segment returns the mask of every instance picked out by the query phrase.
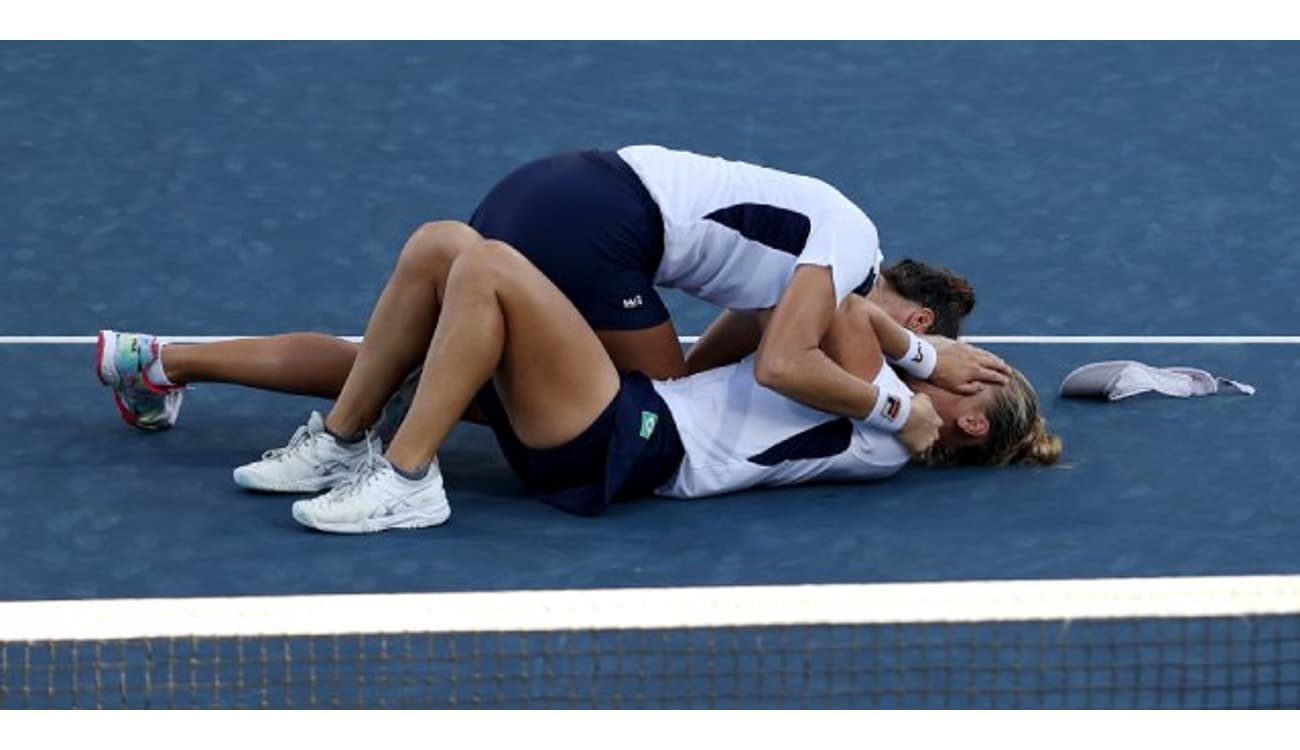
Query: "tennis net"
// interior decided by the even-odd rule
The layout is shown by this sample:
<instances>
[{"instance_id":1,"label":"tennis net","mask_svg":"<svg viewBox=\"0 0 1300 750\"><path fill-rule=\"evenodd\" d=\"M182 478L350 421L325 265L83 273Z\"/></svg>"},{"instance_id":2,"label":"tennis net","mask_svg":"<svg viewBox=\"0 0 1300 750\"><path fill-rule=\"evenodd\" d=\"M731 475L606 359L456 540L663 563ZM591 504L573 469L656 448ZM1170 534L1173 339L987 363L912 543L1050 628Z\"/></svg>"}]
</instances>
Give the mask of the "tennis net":
<instances>
[{"instance_id":1,"label":"tennis net","mask_svg":"<svg viewBox=\"0 0 1300 750\"><path fill-rule=\"evenodd\" d=\"M133 600L0 602L0 708L190 707L835 708L1300 708L1300 576L723 587Z\"/></svg>"}]
</instances>

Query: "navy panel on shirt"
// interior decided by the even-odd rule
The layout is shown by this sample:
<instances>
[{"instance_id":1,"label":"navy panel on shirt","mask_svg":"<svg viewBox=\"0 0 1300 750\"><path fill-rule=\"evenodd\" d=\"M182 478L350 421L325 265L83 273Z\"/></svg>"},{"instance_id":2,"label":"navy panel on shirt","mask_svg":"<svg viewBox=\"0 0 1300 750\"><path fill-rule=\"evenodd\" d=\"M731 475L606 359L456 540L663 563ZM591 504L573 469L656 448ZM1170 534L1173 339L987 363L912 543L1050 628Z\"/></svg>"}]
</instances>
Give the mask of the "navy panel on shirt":
<instances>
[{"instance_id":1,"label":"navy panel on shirt","mask_svg":"<svg viewBox=\"0 0 1300 750\"><path fill-rule=\"evenodd\" d=\"M876 277L876 268L872 267L865 281L860 285L854 289L854 293L866 297L871 290L874 284Z\"/></svg>"},{"instance_id":2,"label":"navy panel on shirt","mask_svg":"<svg viewBox=\"0 0 1300 750\"><path fill-rule=\"evenodd\" d=\"M826 422L797 434L748 459L752 463L767 466L774 466L785 461L804 459L824 458L840 454L849 448L853 433L853 426L849 419L841 418Z\"/></svg>"},{"instance_id":3,"label":"navy panel on shirt","mask_svg":"<svg viewBox=\"0 0 1300 750\"><path fill-rule=\"evenodd\" d=\"M764 204L745 203L729 206L712 212L704 218L731 228L750 240L787 253L798 255L804 250L811 230L811 221L808 216L792 210Z\"/></svg>"}]
</instances>

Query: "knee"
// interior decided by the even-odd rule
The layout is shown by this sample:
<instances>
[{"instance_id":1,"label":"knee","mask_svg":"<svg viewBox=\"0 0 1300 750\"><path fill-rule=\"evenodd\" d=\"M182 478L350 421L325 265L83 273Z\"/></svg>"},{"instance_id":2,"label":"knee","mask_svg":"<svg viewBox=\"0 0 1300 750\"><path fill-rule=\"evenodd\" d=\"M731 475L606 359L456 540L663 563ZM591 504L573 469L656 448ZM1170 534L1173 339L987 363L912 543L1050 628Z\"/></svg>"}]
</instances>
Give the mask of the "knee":
<instances>
[{"instance_id":1,"label":"knee","mask_svg":"<svg viewBox=\"0 0 1300 750\"><path fill-rule=\"evenodd\" d=\"M439 221L422 224L409 238L399 257L397 273L437 279L445 275L447 269L454 260L467 250L483 241L482 237L471 227L459 221Z\"/></svg>"},{"instance_id":2,"label":"knee","mask_svg":"<svg viewBox=\"0 0 1300 750\"><path fill-rule=\"evenodd\" d=\"M428 245L433 245L462 242L468 239L482 239L481 235L473 228L464 222L453 220L425 222L412 233L411 244Z\"/></svg>"},{"instance_id":3,"label":"knee","mask_svg":"<svg viewBox=\"0 0 1300 750\"><path fill-rule=\"evenodd\" d=\"M511 266L518 258L517 253L507 244L492 240L481 240L466 248L455 260L454 270L460 283L470 283L498 288L511 278Z\"/></svg>"}]
</instances>

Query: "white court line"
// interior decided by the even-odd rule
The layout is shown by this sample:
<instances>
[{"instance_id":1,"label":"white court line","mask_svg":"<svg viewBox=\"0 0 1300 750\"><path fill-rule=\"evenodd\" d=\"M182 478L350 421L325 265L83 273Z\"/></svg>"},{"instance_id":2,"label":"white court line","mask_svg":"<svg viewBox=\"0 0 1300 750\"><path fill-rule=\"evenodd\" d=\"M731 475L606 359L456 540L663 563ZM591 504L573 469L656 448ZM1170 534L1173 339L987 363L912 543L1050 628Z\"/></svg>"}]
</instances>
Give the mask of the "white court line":
<instances>
[{"instance_id":1,"label":"white court line","mask_svg":"<svg viewBox=\"0 0 1300 750\"><path fill-rule=\"evenodd\" d=\"M1028 336L998 335L978 336L961 337L965 341L977 344L1172 344L1247 345L1291 345L1300 344L1300 336L1277 335L1257 336L1193 335L1184 336L1100 335Z\"/></svg>"},{"instance_id":2,"label":"white court line","mask_svg":"<svg viewBox=\"0 0 1300 750\"><path fill-rule=\"evenodd\" d=\"M1064 335L1060 336L977 335L964 337L963 340L975 344L1148 344L1171 345L1300 345L1300 335L1236 336L1215 335L1161 336L1121 335ZM96 343L96 336L0 336L0 345L83 345ZM188 343L208 343L250 337L246 335L199 336L178 335L163 335L162 339L167 342ZM694 344L699 336L679 336L680 341L685 344ZM361 336L343 336L347 341L360 342Z\"/></svg>"},{"instance_id":3,"label":"white court line","mask_svg":"<svg viewBox=\"0 0 1300 750\"><path fill-rule=\"evenodd\" d=\"M404 633L581 631L805 625L1065 621L1085 619L1293 616L1300 612L1300 576L1268 576L952 582L515 591L115 600L102 599L0 602L0 643L157 638L291 636Z\"/></svg>"}]
</instances>

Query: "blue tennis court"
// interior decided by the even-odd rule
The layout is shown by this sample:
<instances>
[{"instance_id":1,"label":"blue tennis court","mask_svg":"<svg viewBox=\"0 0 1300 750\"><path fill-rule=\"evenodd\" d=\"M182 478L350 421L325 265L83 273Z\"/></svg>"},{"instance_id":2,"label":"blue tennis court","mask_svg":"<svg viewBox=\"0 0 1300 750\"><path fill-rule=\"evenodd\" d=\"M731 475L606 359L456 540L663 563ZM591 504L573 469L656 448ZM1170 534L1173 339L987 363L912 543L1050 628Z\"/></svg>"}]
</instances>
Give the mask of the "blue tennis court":
<instances>
[{"instance_id":1,"label":"blue tennis court","mask_svg":"<svg viewBox=\"0 0 1300 750\"><path fill-rule=\"evenodd\" d=\"M1300 211L1300 47L1259 43L222 43L0 43L0 390L7 419L0 455L0 602L630 589L1300 575L1297 446L1300 442ZM967 329L1035 382L1051 425L1065 440L1064 468L938 471L911 467L888 483L756 491L698 501L650 499L619 505L597 520L568 516L530 498L512 476L487 429L461 425L440 457L455 515L444 528L350 538L307 532L289 517L289 500L238 492L229 471L284 441L320 401L213 385L193 387L176 430L147 435L125 428L93 373L93 345L23 342L29 337L86 337L105 327L186 336L254 335L299 330L358 335L408 232L430 218L466 218L484 191L518 164L551 152L649 142L762 163L827 179L862 206L879 227L886 260L912 256L955 268L974 282L979 301ZM710 651L690 633L613 643L589 634L578 648L599 653L565 679L586 685L614 649L681 679L617 686L656 705L772 706L789 705L929 705L939 677L865 692L719 686L715 701L673 654ZM1199 692L1185 704L1300 706L1300 619L1295 611L1241 633L1212 622L1179 630L1179 642L1214 640L1213 656L1250 663L1259 692ZM1179 400L1149 396L1114 404L1057 398L1056 385L1079 364L1112 358L1197 367L1256 385L1259 393ZM5 643L0 705L65 705L73 677L44 677L55 649L24 656ZM780 633L781 649L817 648L831 674L857 644L880 641L877 622L867 630ZM928 631L884 672L965 650ZM1068 678L990 705L1075 705ZM717 310L669 292L678 331L699 334ZM486 647L492 654L563 650L564 635L518 635ZM753 633L720 636L723 672L749 671ZM528 682L485 692L484 703L525 704L541 689ZM187 680L200 685L242 660L219 643L181 649L217 655L220 666ZM1171 686L1220 684L1210 668L1191 684L1165 673L1133 680ZM348 663L379 660L377 640L341 647ZM1138 690L1132 700L1088 698L1087 705L1171 705ZM588 704L586 689L563 683L552 706ZM418 703L425 674L402 674L412 689L387 704ZM1165 653L1142 625L1122 642ZM393 646L439 656L466 643ZM974 644L1000 638L966 627L955 638ZM1130 343L1079 343L1080 336L1137 336ZM64 656L88 666L98 654L79 646ZM374 703L347 687L341 704ZM272 661L306 645L272 645ZM115 660L139 665L154 657L126 653Z\"/></svg>"}]
</instances>

